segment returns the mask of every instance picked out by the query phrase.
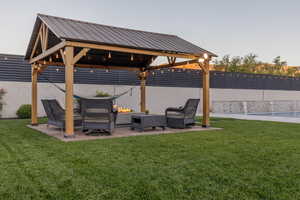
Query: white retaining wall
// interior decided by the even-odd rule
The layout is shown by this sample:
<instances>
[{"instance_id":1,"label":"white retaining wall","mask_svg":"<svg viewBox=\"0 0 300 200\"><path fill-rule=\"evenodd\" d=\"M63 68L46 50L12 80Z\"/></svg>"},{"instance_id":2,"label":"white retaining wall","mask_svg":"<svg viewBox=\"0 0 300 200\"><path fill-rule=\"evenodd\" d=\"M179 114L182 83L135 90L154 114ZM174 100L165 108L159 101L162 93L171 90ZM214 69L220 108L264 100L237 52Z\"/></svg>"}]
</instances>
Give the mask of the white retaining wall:
<instances>
[{"instance_id":1,"label":"white retaining wall","mask_svg":"<svg viewBox=\"0 0 300 200\"><path fill-rule=\"evenodd\" d=\"M188 98L198 98L202 99L202 90L197 88L187 88L165 87L153 87L147 86L146 93L146 101L147 109L152 113L163 113L167 107L176 107L184 104ZM213 107L216 101L256 101L279 100L300 100L300 91L262 90L226 89L218 89L212 88L210 91L212 104L211 105L211 110L214 110ZM1 114L3 118L16 117L16 112L20 105L25 104L31 104L31 83L25 82L0 82L0 88L4 88L7 92L4 97L5 104ZM132 86L93 85L88 84L74 84L74 93L84 97L94 96L97 90L105 91L111 94L118 94L131 88ZM47 98L53 98L58 99L62 106L64 106L64 94L51 84L47 83L38 83L38 90L39 103L38 108L38 116L44 116L45 114L40 99ZM132 96L128 93L117 100L117 105L127 107L139 111L140 90L138 86L135 86L133 90ZM202 101L198 112L201 112ZM63 88L65 84L57 84Z\"/></svg>"}]
</instances>

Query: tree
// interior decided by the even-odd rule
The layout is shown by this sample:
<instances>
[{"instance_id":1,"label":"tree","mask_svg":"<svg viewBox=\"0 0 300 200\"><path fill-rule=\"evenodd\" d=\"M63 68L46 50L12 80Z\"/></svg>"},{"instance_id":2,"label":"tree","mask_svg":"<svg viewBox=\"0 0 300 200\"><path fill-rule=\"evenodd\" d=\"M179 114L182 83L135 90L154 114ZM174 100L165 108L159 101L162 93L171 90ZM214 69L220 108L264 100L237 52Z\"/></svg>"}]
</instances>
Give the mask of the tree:
<instances>
[{"instance_id":1,"label":"tree","mask_svg":"<svg viewBox=\"0 0 300 200\"><path fill-rule=\"evenodd\" d=\"M267 63L257 60L258 56L255 54L252 53L248 54L243 57L236 56L234 57L230 57L230 55L225 55L220 61L216 60L216 68L222 68L227 72L232 72L253 73L266 74L281 75L296 76L296 74L300 74L298 68L287 68L287 70L285 70L286 65L287 67L287 62L282 60L280 56L278 56L274 58L272 63Z\"/></svg>"}]
</instances>

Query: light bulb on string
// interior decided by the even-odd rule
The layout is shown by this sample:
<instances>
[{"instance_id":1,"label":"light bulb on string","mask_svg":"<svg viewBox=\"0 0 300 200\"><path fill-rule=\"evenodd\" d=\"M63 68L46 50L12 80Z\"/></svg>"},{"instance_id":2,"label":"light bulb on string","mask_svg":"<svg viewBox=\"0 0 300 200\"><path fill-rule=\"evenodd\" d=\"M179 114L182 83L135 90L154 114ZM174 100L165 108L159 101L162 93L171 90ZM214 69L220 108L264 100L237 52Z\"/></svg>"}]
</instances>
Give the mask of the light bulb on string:
<instances>
[{"instance_id":1,"label":"light bulb on string","mask_svg":"<svg viewBox=\"0 0 300 200\"><path fill-rule=\"evenodd\" d=\"M133 54L131 54L131 61L135 60L134 59Z\"/></svg>"},{"instance_id":2,"label":"light bulb on string","mask_svg":"<svg viewBox=\"0 0 300 200\"><path fill-rule=\"evenodd\" d=\"M57 60L59 58L59 54L57 52L56 57Z\"/></svg>"},{"instance_id":3,"label":"light bulb on string","mask_svg":"<svg viewBox=\"0 0 300 200\"><path fill-rule=\"evenodd\" d=\"M49 62L52 62L52 57L50 56L49 58Z\"/></svg>"},{"instance_id":4,"label":"light bulb on string","mask_svg":"<svg viewBox=\"0 0 300 200\"><path fill-rule=\"evenodd\" d=\"M204 53L203 57L205 58L203 59L208 59L208 54L206 53Z\"/></svg>"},{"instance_id":5,"label":"light bulb on string","mask_svg":"<svg viewBox=\"0 0 300 200\"><path fill-rule=\"evenodd\" d=\"M111 58L111 52L109 52L108 57L110 60Z\"/></svg>"},{"instance_id":6,"label":"light bulb on string","mask_svg":"<svg viewBox=\"0 0 300 200\"><path fill-rule=\"evenodd\" d=\"M205 61L204 58L199 58L198 62L199 61L201 63L203 63Z\"/></svg>"},{"instance_id":7,"label":"light bulb on string","mask_svg":"<svg viewBox=\"0 0 300 200\"><path fill-rule=\"evenodd\" d=\"M57 67L56 71L59 72L59 69Z\"/></svg>"}]
</instances>

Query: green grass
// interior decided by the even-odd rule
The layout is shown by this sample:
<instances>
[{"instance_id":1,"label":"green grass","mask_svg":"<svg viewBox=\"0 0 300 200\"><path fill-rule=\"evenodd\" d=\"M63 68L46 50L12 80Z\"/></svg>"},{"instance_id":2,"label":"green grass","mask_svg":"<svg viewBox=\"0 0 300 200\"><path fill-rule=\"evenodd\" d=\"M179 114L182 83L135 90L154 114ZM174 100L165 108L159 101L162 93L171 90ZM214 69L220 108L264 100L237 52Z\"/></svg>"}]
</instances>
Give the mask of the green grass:
<instances>
[{"instance_id":1,"label":"green grass","mask_svg":"<svg viewBox=\"0 0 300 200\"><path fill-rule=\"evenodd\" d=\"M183 134L178 134L130 137L126 138L64 143L25 127L28 121L24 120L0 120L0 200L19 199L23 200L32 199L126 199L130 200L141 199L206 199L235 199L239 200L248 199L272 199L277 200L300 199L300 125L294 124L224 119L214 119L212 126L225 128L219 131L192 132Z\"/></svg>"}]
</instances>

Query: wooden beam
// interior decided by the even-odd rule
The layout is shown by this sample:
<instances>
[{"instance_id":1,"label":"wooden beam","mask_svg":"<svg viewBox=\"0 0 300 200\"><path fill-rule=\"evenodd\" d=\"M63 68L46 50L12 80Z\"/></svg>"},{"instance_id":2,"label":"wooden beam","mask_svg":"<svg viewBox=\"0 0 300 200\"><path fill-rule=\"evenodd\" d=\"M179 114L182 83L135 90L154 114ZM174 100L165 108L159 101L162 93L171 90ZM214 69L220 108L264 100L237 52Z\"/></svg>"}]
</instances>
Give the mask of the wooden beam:
<instances>
[{"instance_id":1,"label":"wooden beam","mask_svg":"<svg viewBox=\"0 0 300 200\"><path fill-rule=\"evenodd\" d=\"M35 42L33 49L31 53L30 59L31 57L32 59L36 51L38 44L40 40L40 35L38 34L36 39Z\"/></svg>"},{"instance_id":2,"label":"wooden beam","mask_svg":"<svg viewBox=\"0 0 300 200\"><path fill-rule=\"evenodd\" d=\"M75 65L83 56L85 56L90 49L88 48L84 48L75 56L73 61Z\"/></svg>"},{"instance_id":3,"label":"wooden beam","mask_svg":"<svg viewBox=\"0 0 300 200\"><path fill-rule=\"evenodd\" d=\"M121 66L102 65L98 65L80 64L75 64L74 67L83 68L88 68L101 69L118 70L136 71L140 71L140 68L135 67ZM65 66L65 64L61 62L52 62L46 61L46 63L42 62L43 61L38 61L37 64L41 64L51 66Z\"/></svg>"},{"instance_id":4,"label":"wooden beam","mask_svg":"<svg viewBox=\"0 0 300 200\"><path fill-rule=\"evenodd\" d=\"M42 50L43 53L45 51L44 44L44 24L41 24L41 27L39 32L39 36Z\"/></svg>"},{"instance_id":5,"label":"wooden beam","mask_svg":"<svg viewBox=\"0 0 300 200\"><path fill-rule=\"evenodd\" d=\"M48 48L48 41L49 31L47 26L45 24L45 29L44 42L44 47L46 51Z\"/></svg>"},{"instance_id":6,"label":"wooden beam","mask_svg":"<svg viewBox=\"0 0 300 200\"><path fill-rule=\"evenodd\" d=\"M164 64L156 66L151 66L148 68L146 69L149 70L154 70L164 68L168 68L175 67L183 65L198 63L199 63L198 59L193 60L180 62L179 62L172 64Z\"/></svg>"},{"instance_id":7,"label":"wooden beam","mask_svg":"<svg viewBox=\"0 0 300 200\"><path fill-rule=\"evenodd\" d=\"M203 100L203 115L202 126L205 127L209 127L210 125L210 99L209 95L210 85L210 77L209 64L209 60L205 60L202 67L203 69L202 76L204 77L202 78L203 84L202 90Z\"/></svg>"},{"instance_id":8,"label":"wooden beam","mask_svg":"<svg viewBox=\"0 0 300 200\"><path fill-rule=\"evenodd\" d=\"M113 66L97 65L88 65L80 64L76 64L75 67L82 68L87 68L102 69L115 70L119 70L134 71L140 71L140 68L130 67L117 66Z\"/></svg>"},{"instance_id":9,"label":"wooden beam","mask_svg":"<svg viewBox=\"0 0 300 200\"><path fill-rule=\"evenodd\" d=\"M168 53L159 51L145 50L131 48L121 47L106 45L93 44L81 42L72 42L68 41L66 42L67 44L65 45L76 47L86 48L103 50L120 52L138 54L148 55L159 56L165 56L190 59L195 59L200 57L200 55L184 54Z\"/></svg>"},{"instance_id":10,"label":"wooden beam","mask_svg":"<svg viewBox=\"0 0 300 200\"><path fill-rule=\"evenodd\" d=\"M65 91L66 89L65 98L65 120L66 126L65 133L65 137L73 137L74 135L74 127L73 98L73 93L74 73L74 66L73 62L74 56L74 47L66 47L65 50L66 54L65 55L66 66L65 67Z\"/></svg>"},{"instance_id":11,"label":"wooden beam","mask_svg":"<svg viewBox=\"0 0 300 200\"><path fill-rule=\"evenodd\" d=\"M31 124L34 125L38 125L37 114L37 87L38 73L38 69L36 65L32 65L32 74L31 78L32 84L32 96L31 113Z\"/></svg>"},{"instance_id":12,"label":"wooden beam","mask_svg":"<svg viewBox=\"0 0 300 200\"><path fill-rule=\"evenodd\" d=\"M54 46L49 49L46 50L46 51L35 57L30 59L29 62L31 64L38 61L43 59L58 51L62 48L65 47L66 44L65 41L62 41L62 42Z\"/></svg>"},{"instance_id":13,"label":"wooden beam","mask_svg":"<svg viewBox=\"0 0 300 200\"><path fill-rule=\"evenodd\" d=\"M142 112L146 112L146 86L147 72L140 72L139 76L140 82L140 111Z\"/></svg>"}]
</instances>

